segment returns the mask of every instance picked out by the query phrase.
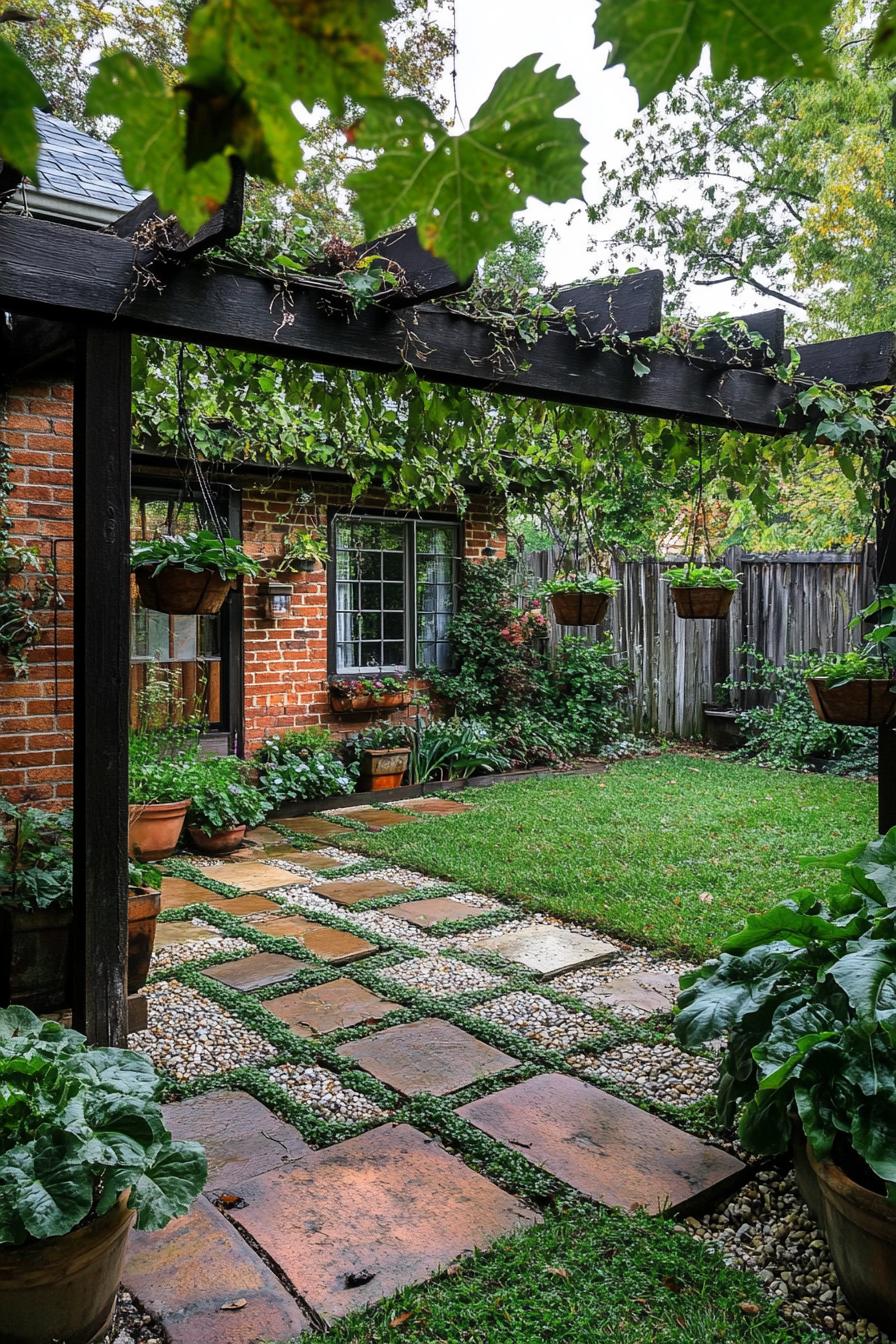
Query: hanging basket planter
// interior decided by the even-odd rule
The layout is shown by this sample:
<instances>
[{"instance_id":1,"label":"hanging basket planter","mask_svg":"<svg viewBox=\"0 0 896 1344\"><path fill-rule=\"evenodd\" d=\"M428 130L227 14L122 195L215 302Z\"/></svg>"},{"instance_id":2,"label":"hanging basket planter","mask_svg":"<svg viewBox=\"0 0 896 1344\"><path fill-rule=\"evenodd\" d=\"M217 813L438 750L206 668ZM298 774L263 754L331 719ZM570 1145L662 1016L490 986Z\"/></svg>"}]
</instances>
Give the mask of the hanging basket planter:
<instances>
[{"instance_id":1,"label":"hanging basket planter","mask_svg":"<svg viewBox=\"0 0 896 1344\"><path fill-rule=\"evenodd\" d=\"M684 619L723 619L727 614L734 598L734 590L715 587L708 588L671 586L671 593L677 615Z\"/></svg>"},{"instance_id":2,"label":"hanging basket planter","mask_svg":"<svg viewBox=\"0 0 896 1344\"><path fill-rule=\"evenodd\" d=\"M243 575L256 576L260 571L260 564L246 553L237 539L206 531L198 531L176 536L165 536L133 543L131 551L131 565L143 606L171 615L213 615L220 611L229 593Z\"/></svg>"},{"instance_id":3,"label":"hanging basket planter","mask_svg":"<svg viewBox=\"0 0 896 1344\"><path fill-rule=\"evenodd\" d=\"M167 566L155 575L149 566L135 570L135 577L142 605L152 610L175 615L212 615L220 611L229 593L235 586L234 581L223 579L215 570L204 570L197 573L173 566Z\"/></svg>"},{"instance_id":4,"label":"hanging basket planter","mask_svg":"<svg viewBox=\"0 0 896 1344\"><path fill-rule=\"evenodd\" d=\"M577 591L553 592L550 597L553 614L558 624L573 626L586 626L599 624L605 618L610 598L609 594L597 592Z\"/></svg>"},{"instance_id":5,"label":"hanging basket planter","mask_svg":"<svg viewBox=\"0 0 896 1344\"><path fill-rule=\"evenodd\" d=\"M806 678L807 690L818 717L828 723L850 726L881 727L893 721L896 714L896 680L889 678L856 678L839 685L831 686L829 676L815 676Z\"/></svg>"}]
</instances>

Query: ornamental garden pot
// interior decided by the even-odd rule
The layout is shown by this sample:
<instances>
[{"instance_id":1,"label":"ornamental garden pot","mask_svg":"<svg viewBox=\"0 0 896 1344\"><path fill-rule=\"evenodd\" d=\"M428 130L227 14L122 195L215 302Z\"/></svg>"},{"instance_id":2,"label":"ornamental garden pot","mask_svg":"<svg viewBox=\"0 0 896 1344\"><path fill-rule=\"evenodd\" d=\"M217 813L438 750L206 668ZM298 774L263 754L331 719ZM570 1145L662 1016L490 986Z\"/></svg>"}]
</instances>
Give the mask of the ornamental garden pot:
<instances>
[{"instance_id":1,"label":"ornamental garden pot","mask_svg":"<svg viewBox=\"0 0 896 1344\"><path fill-rule=\"evenodd\" d=\"M154 861L169 857L177 848L191 798L175 802L144 804L132 804L129 808L129 855L137 860Z\"/></svg>"},{"instance_id":2,"label":"ornamental garden pot","mask_svg":"<svg viewBox=\"0 0 896 1344\"><path fill-rule=\"evenodd\" d=\"M29 1242L21 1246L0 1248L0 1344L44 1344L57 1340L70 1344L89 1344L107 1331L113 1314L129 1232L136 1215L126 1207L129 1191L124 1191L111 1210L62 1236Z\"/></svg>"},{"instance_id":3,"label":"ornamental garden pot","mask_svg":"<svg viewBox=\"0 0 896 1344\"><path fill-rule=\"evenodd\" d=\"M831 689L825 677L808 677L805 684L818 717L827 722L841 725L879 727L889 723L896 714L896 680L884 678L858 678Z\"/></svg>"},{"instance_id":4,"label":"ornamental garden pot","mask_svg":"<svg viewBox=\"0 0 896 1344\"><path fill-rule=\"evenodd\" d=\"M188 827L188 832L192 845L203 854L222 855L235 852L240 846L244 838L248 826L244 825L218 830L210 834L206 833L201 827L193 825Z\"/></svg>"},{"instance_id":5,"label":"ornamental garden pot","mask_svg":"<svg viewBox=\"0 0 896 1344\"><path fill-rule=\"evenodd\" d=\"M896 1333L896 1207L882 1195L856 1182L833 1161L816 1159L810 1148L808 1152L809 1161L818 1181L821 1196L822 1220L837 1277L850 1304L859 1316L866 1317L888 1333Z\"/></svg>"},{"instance_id":6,"label":"ornamental garden pot","mask_svg":"<svg viewBox=\"0 0 896 1344\"><path fill-rule=\"evenodd\" d=\"M727 615L734 597L734 590L720 587L702 587L672 586L670 590L678 617L685 619L722 619Z\"/></svg>"},{"instance_id":7,"label":"ornamental garden pot","mask_svg":"<svg viewBox=\"0 0 896 1344\"><path fill-rule=\"evenodd\" d=\"M599 624L605 617L609 602L609 594L605 593L572 590L563 592L556 592L549 594L554 616L557 622L562 625L583 626Z\"/></svg>"},{"instance_id":8,"label":"ornamental garden pot","mask_svg":"<svg viewBox=\"0 0 896 1344\"><path fill-rule=\"evenodd\" d=\"M147 608L170 614L181 615L214 614L220 611L230 591L236 586L232 580L222 579L217 570L191 571L179 566L167 565L154 575L151 565L138 567L134 572L141 602Z\"/></svg>"},{"instance_id":9,"label":"ornamental garden pot","mask_svg":"<svg viewBox=\"0 0 896 1344\"><path fill-rule=\"evenodd\" d=\"M411 748L396 748L366 749L362 753L359 783L359 792L376 791L400 787L407 768Z\"/></svg>"}]
</instances>

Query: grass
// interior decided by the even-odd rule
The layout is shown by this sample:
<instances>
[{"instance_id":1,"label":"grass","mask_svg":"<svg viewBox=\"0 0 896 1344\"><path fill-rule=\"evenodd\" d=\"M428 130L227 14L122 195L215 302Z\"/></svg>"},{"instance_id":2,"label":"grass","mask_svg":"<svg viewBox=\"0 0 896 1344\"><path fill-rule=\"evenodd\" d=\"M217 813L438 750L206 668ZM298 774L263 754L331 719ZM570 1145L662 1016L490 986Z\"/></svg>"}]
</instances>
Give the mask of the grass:
<instances>
[{"instance_id":1,"label":"grass","mask_svg":"<svg viewBox=\"0 0 896 1344\"><path fill-rule=\"evenodd\" d=\"M782 1321L753 1278L729 1268L669 1222L588 1207L548 1216L540 1228L509 1238L423 1289L410 1289L336 1326L328 1336L329 1344L435 1344L591 1344L608 1338L619 1344L775 1344L811 1338Z\"/></svg>"},{"instance_id":2,"label":"grass","mask_svg":"<svg viewBox=\"0 0 896 1344\"><path fill-rule=\"evenodd\" d=\"M352 848L461 883L637 941L702 957L715 951L723 937L748 914L760 911L807 882L797 858L836 851L876 834L876 793L874 784L819 775L770 770L744 764L672 753L617 763L605 775L547 779L469 791L474 811L366 835L351 833Z\"/></svg>"}]
</instances>

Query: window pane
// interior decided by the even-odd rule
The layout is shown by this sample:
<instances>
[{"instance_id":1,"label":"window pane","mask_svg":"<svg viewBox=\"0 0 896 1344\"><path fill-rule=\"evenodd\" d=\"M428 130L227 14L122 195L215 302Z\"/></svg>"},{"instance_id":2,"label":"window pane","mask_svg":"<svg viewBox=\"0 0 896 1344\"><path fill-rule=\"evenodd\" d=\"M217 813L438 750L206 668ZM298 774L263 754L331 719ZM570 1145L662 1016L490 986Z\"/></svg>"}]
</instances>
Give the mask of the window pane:
<instances>
[{"instance_id":1,"label":"window pane","mask_svg":"<svg viewBox=\"0 0 896 1344\"><path fill-rule=\"evenodd\" d=\"M336 589L336 600L337 610L344 611L353 609L356 605L354 599L357 595L358 591L357 585L346 582L337 582Z\"/></svg>"},{"instance_id":2,"label":"window pane","mask_svg":"<svg viewBox=\"0 0 896 1344\"><path fill-rule=\"evenodd\" d=\"M382 558L380 552L366 552L359 552L358 559L359 574L362 579L368 579L379 580L381 576L381 564Z\"/></svg>"},{"instance_id":3,"label":"window pane","mask_svg":"<svg viewBox=\"0 0 896 1344\"><path fill-rule=\"evenodd\" d=\"M378 640L375 642L366 642L361 644L361 663L363 666L378 667L381 665L381 646Z\"/></svg>"},{"instance_id":4,"label":"window pane","mask_svg":"<svg viewBox=\"0 0 896 1344\"><path fill-rule=\"evenodd\" d=\"M443 642L439 642L436 647L435 662L436 666L441 670L451 670L453 663L453 657L450 644Z\"/></svg>"},{"instance_id":5,"label":"window pane","mask_svg":"<svg viewBox=\"0 0 896 1344\"><path fill-rule=\"evenodd\" d=\"M340 670L347 668L357 666L357 647L354 643L340 642L337 645L337 666Z\"/></svg>"},{"instance_id":6,"label":"window pane","mask_svg":"<svg viewBox=\"0 0 896 1344\"><path fill-rule=\"evenodd\" d=\"M400 666L404 664L404 645L403 641L386 641L383 646L383 666Z\"/></svg>"},{"instance_id":7,"label":"window pane","mask_svg":"<svg viewBox=\"0 0 896 1344\"><path fill-rule=\"evenodd\" d=\"M435 617L433 613L418 612L418 639L430 641L435 638L436 632Z\"/></svg>"},{"instance_id":8,"label":"window pane","mask_svg":"<svg viewBox=\"0 0 896 1344\"><path fill-rule=\"evenodd\" d=\"M451 620L451 613L438 613L435 618L437 636L441 640L446 640L448 636L449 625Z\"/></svg>"},{"instance_id":9,"label":"window pane","mask_svg":"<svg viewBox=\"0 0 896 1344\"><path fill-rule=\"evenodd\" d=\"M417 556L426 554L430 555L453 556L455 552L455 543L456 529L451 526L427 525L417 525Z\"/></svg>"},{"instance_id":10,"label":"window pane","mask_svg":"<svg viewBox=\"0 0 896 1344\"><path fill-rule=\"evenodd\" d=\"M404 634L404 612L388 611L383 615L383 637L391 640L402 639Z\"/></svg>"},{"instance_id":11,"label":"window pane","mask_svg":"<svg viewBox=\"0 0 896 1344\"><path fill-rule=\"evenodd\" d=\"M360 606L362 610L380 610L381 606L381 585L378 583L368 583L360 584Z\"/></svg>"},{"instance_id":12,"label":"window pane","mask_svg":"<svg viewBox=\"0 0 896 1344\"><path fill-rule=\"evenodd\" d=\"M354 552L344 551L337 551L336 556L336 573L337 579L347 579L356 578L358 574L357 556Z\"/></svg>"},{"instance_id":13,"label":"window pane","mask_svg":"<svg viewBox=\"0 0 896 1344\"><path fill-rule=\"evenodd\" d=\"M359 626L361 638L365 640L379 640L381 636L381 613L377 611L362 612L359 618Z\"/></svg>"},{"instance_id":14,"label":"window pane","mask_svg":"<svg viewBox=\"0 0 896 1344\"><path fill-rule=\"evenodd\" d=\"M390 519L342 518L336 521L334 532L336 543L336 620L337 670L370 669L403 665L406 660L405 635L405 583L406 563L405 548L410 532L407 524Z\"/></svg>"},{"instance_id":15,"label":"window pane","mask_svg":"<svg viewBox=\"0 0 896 1344\"><path fill-rule=\"evenodd\" d=\"M197 620L196 616L177 615L172 618L173 628L172 656L174 661L182 662L195 660L197 653Z\"/></svg>"},{"instance_id":16,"label":"window pane","mask_svg":"<svg viewBox=\"0 0 896 1344\"><path fill-rule=\"evenodd\" d=\"M451 668L453 659L447 635L455 603L455 559L457 552L457 530L453 526L437 524L420 525L416 529L417 664L421 666L434 664L441 668Z\"/></svg>"},{"instance_id":17,"label":"window pane","mask_svg":"<svg viewBox=\"0 0 896 1344\"><path fill-rule=\"evenodd\" d=\"M425 667L436 663L436 645L432 642L428 642L422 643L418 642L418 666Z\"/></svg>"},{"instance_id":18,"label":"window pane","mask_svg":"<svg viewBox=\"0 0 896 1344\"><path fill-rule=\"evenodd\" d=\"M404 584L386 583L383 586L383 608L386 610L396 610L403 611L404 607Z\"/></svg>"},{"instance_id":19,"label":"window pane","mask_svg":"<svg viewBox=\"0 0 896 1344\"><path fill-rule=\"evenodd\" d=\"M425 583L451 583L453 576L453 562L451 557L445 556L432 556L428 557L419 557L417 565L418 583L421 577Z\"/></svg>"},{"instance_id":20,"label":"window pane","mask_svg":"<svg viewBox=\"0 0 896 1344\"><path fill-rule=\"evenodd\" d=\"M382 576L384 580L404 581L404 555L387 552L382 554Z\"/></svg>"}]
</instances>

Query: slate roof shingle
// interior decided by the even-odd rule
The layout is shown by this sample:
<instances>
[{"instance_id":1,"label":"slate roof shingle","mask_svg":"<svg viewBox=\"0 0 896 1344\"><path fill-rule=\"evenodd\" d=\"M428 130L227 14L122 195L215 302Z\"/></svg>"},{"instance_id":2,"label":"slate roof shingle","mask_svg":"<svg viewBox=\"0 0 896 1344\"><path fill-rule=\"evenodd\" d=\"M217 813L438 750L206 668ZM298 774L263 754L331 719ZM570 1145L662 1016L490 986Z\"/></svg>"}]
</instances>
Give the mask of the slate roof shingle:
<instances>
[{"instance_id":1,"label":"slate roof shingle","mask_svg":"<svg viewBox=\"0 0 896 1344\"><path fill-rule=\"evenodd\" d=\"M116 151L108 145L81 131L71 124L37 109L35 115L41 144L38 161L38 184L40 192L53 196L115 208L124 213L133 207L145 194L134 191L127 183Z\"/></svg>"}]
</instances>

